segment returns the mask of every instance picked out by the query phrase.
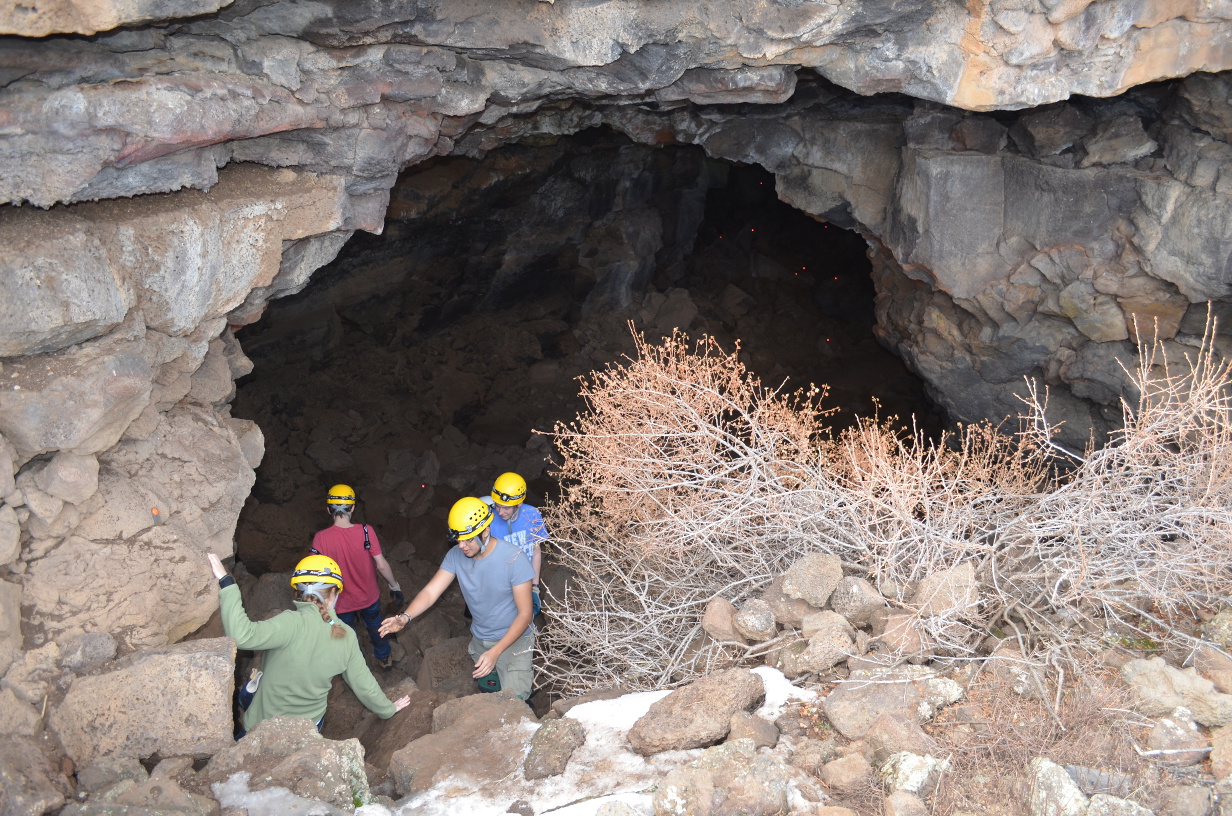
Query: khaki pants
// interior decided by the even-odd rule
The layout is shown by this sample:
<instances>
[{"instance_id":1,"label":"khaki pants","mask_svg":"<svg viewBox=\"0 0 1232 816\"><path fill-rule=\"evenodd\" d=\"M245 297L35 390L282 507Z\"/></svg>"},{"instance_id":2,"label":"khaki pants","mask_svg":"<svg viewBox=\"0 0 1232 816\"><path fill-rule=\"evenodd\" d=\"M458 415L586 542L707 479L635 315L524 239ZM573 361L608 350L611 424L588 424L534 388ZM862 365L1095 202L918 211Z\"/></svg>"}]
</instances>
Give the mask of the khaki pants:
<instances>
[{"instance_id":1,"label":"khaki pants","mask_svg":"<svg viewBox=\"0 0 1232 816\"><path fill-rule=\"evenodd\" d=\"M534 642L534 627L530 626L527 632L502 653L497 661L496 667L502 690L513 691L521 700L527 700L531 695L533 679L532 661ZM473 637L468 645L468 651L472 659L477 661L484 652L496 645L499 641L482 641Z\"/></svg>"}]
</instances>

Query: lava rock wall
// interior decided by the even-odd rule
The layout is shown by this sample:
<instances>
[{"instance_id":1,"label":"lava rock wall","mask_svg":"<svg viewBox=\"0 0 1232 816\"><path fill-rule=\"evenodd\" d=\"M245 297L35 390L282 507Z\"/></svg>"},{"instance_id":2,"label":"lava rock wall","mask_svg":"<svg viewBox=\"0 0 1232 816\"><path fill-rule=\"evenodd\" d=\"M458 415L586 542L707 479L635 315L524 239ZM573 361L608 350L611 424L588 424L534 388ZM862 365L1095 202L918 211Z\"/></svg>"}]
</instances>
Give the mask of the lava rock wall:
<instances>
[{"instance_id":1,"label":"lava rock wall","mask_svg":"<svg viewBox=\"0 0 1232 816\"><path fill-rule=\"evenodd\" d=\"M1158 80L1232 68L1229 19L1220 6L1126 0L967 4L913 1L668 3L495 0L391 2L77 3L42 1L0 6L0 114L0 201L16 205L0 211L0 499L0 685L25 689L4 721L29 723L41 690L53 711L74 670L43 651L59 641L106 631L127 651L171 643L203 623L216 602L201 551L230 552L234 524L263 449L260 429L228 415L232 381L249 367L229 328L258 320L269 298L299 290L356 229L378 232L398 172L432 155L481 154L518 138L562 135L603 123L647 144L697 143L717 158L760 163L778 176L780 196L802 209L866 235L876 266L882 331L958 418L998 418L1017 409L1024 374L1054 385L1053 404L1075 440L1114 427L1124 364L1134 357L1134 318L1183 352L1197 342L1207 301L1228 298L1230 93L1223 75L1202 75L1102 102L1070 96L1108 97Z\"/></svg>"}]
</instances>

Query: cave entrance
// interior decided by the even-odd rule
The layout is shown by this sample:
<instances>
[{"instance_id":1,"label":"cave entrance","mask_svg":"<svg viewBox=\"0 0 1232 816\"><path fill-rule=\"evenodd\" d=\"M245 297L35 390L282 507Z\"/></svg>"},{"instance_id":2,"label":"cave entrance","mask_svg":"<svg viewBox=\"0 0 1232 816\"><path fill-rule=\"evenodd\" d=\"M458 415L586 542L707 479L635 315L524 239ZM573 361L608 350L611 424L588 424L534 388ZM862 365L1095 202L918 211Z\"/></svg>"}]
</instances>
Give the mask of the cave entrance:
<instances>
[{"instance_id":1,"label":"cave entrance","mask_svg":"<svg viewBox=\"0 0 1232 816\"><path fill-rule=\"evenodd\" d=\"M698 147L646 147L599 129L551 142L505 146L481 159L448 157L408 169L393 192L384 235L357 234L300 294L273 302L262 319L238 334L256 368L239 385L233 412L258 423L266 435L266 454L237 530L237 557L253 574L288 571L305 552L313 532L328 525L323 493L337 481L355 486L360 502L356 520L373 524L408 594L433 574L447 545L443 534L446 511L460 496L486 492L496 474L513 469L528 478L532 500L552 497L549 442L540 434L581 411L576 378L620 359L634 348L628 324L655 340L678 327L693 335L712 334L729 350L740 340L742 359L765 383L793 389L826 382L836 426L870 414L914 416L928 429L941 426L920 382L873 337L875 295L863 238L792 209L776 197L773 176L760 168L709 159Z\"/></svg>"}]
</instances>

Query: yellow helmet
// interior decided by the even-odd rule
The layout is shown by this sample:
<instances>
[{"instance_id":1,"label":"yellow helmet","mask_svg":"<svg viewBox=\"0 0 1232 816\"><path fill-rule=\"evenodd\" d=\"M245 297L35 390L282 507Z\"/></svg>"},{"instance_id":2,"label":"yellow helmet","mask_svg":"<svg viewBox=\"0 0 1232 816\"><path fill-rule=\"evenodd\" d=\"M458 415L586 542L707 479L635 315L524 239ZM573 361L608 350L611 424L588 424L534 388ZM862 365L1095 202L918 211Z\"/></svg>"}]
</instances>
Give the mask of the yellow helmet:
<instances>
[{"instance_id":1,"label":"yellow helmet","mask_svg":"<svg viewBox=\"0 0 1232 816\"><path fill-rule=\"evenodd\" d=\"M519 475L511 471L498 476L494 483L491 493L492 499L498 504L505 506L515 506L520 504L524 501L527 490L526 481Z\"/></svg>"},{"instance_id":2,"label":"yellow helmet","mask_svg":"<svg viewBox=\"0 0 1232 816\"><path fill-rule=\"evenodd\" d=\"M448 515L449 538L453 541L468 540L478 535L489 526L493 519L493 513L490 507L481 499L474 497L464 497L455 502Z\"/></svg>"},{"instance_id":3,"label":"yellow helmet","mask_svg":"<svg viewBox=\"0 0 1232 816\"><path fill-rule=\"evenodd\" d=\"M327 556L318 554L312 554L304 558L297 564L290 580L291 586L296 587L300 584L309 584L320 583L331 584L337 587L340 592L343 588L343 581L340 568L337 562Z\"/></svg>"},{"instance_id":4,"label":"yellow helmet","mask_svg":"<svg viewBox=\"0 0 1232 816\"><path fill-rule=\"evenodd\" d=\"M330 488L327 497L327 505L354 505L356 501L354 489L350 486L345 484L337 484Z\"/></svg>"}]
</instances>

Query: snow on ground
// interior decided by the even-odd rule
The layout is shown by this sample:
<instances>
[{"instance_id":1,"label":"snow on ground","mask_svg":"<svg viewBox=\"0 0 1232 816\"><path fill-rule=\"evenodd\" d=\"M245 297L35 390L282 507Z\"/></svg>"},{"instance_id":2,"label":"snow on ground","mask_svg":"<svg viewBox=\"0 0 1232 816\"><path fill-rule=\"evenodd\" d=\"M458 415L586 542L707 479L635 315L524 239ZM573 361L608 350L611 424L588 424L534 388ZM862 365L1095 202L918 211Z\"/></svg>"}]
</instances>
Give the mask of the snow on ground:
<instances>
[{"instance_id":1,"label":"snow on ground","mask_svg":"<svg viewBox=\"0 0 1232 816\"><path fill-rule=\"evenodd\" d=\"M519 771L497 782L480 783L458 775L440 781L430 790L401 801L394 810L375 804L358 809L355 816L496 816L507 813L512 802L526 801L539 816L594 816L602 805L620 800L639 813L652 814L650 788L675 767L699 756L702 750L664 752L645 759L631 751L627 741L628 729L669 691L630 693L615 699L583 703L572 708L565 716L580 722L586 730L586 743L575 751L563 775L528 782ZM225 794L224 806L248 808L250 816L274 816L278 814L313 816L337 812L317 802L318 810L301 809L305 801L282 789L247 792L247 774L238 774L223 785L215 786L216 794ZM814 700L816 693L792 686L778 670L765 666L752 670L761 677L766 689L766 702L754 713L773 722L790 700ZM523 744L539 726L530 722L512 727L521 733L508 733L510 744Z\"/></svg>"},{"instance_id":2,"label":"snow on ground","mask_svg":"<svg viewBox=\"0 0 1232 816\"><path fill-rule=\"evenodd\" d=\"M783 713L788 701L814 702L818 696L815 691L794 686L779 670L768 666L759 666L751 671L762 678L766 693L766 698L761 707L754 712L758 716L773 723Z\"/></svg>"},{"instance_id":3,"label":"snow on ground","mask_svg":"<svg viewBox=\"0 0 1232 816\"><path fill-rule=\"evenodd\" d=\"M273 787L251 792L248 785L251 775L247 772L240 772L230 776L226 781L212 785L212 792L223 808L244 808L250 816L334 816L343 812L323 802L301 797L284 788ZM380 816L377 814L364 814L364 816Z\"/></svg>"}]
</instances>

